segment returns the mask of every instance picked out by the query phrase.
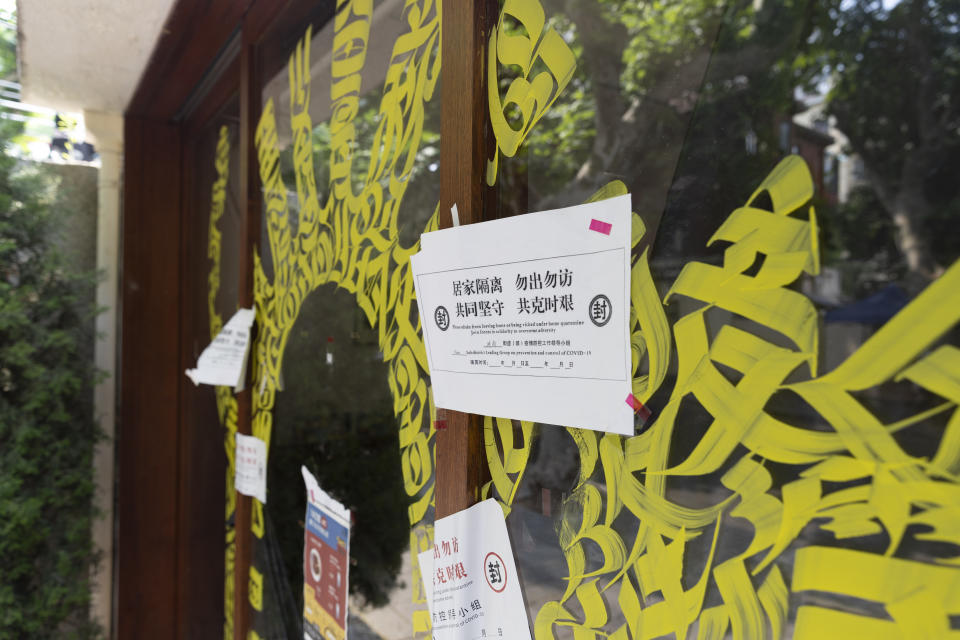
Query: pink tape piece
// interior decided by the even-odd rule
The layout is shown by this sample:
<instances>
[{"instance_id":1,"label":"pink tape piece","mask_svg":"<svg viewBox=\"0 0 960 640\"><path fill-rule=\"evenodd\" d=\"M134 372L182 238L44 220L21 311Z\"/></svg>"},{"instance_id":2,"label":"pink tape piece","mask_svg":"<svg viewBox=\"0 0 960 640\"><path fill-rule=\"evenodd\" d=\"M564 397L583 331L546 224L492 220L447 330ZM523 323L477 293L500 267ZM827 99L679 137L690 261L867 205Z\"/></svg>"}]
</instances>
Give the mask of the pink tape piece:
<instances>
[{"instance_id":1,"label":"pink tape piece","mask_svg":"<svg viewBox=\"0 0 960 640\"><path fill-rule=\"evenodd\" d=\"M612 224L601 221L596 219L592 219L590 224L589 229L606 235L610 235L612 228Z\"/></svg>"},{"instance_id":2,"label":"pink tape piece","mask_svg":"<svg viewBox=\"0 0 960 640\"><path fill-rule=\"evenodd\" d=\"M639 416L644 424L652 414L651 410L642 403L632 394L627 395L626 402L634 411Z\"/></svg>"},{"instance_id":3,"label":"pink tape piece","mask_svg":"<svg viewBox=\"0 0 960 640\"><path fill-rule=\"evenodd\" d=\"M434 426L436 430L442 430L447 429L448 425L446 419L439 419L434 421Z\"/></svg>"}]
</instances>

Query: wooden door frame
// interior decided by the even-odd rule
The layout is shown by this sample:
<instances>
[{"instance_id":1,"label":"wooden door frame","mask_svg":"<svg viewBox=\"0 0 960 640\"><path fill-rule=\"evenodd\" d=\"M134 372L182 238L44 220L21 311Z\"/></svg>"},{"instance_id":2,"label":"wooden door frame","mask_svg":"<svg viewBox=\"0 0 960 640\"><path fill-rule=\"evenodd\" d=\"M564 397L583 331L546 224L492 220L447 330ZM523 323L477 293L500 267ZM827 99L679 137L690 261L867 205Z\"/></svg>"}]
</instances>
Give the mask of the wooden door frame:
<instances>
[{"instance_id":1,"label":"wooden door frame","mask_svg":"<svg viewBox=\"0 0 960 640\"><path fill-rule=\"evenodd\" d=\"M186 520L193 511L191 484L197 476L188 472L195 441L184 433L184 412L189 410L183 371L189 365L182 320L189 311L183 260L188 226L191 139L197 123L212 116L235 89L240 101L240 192L246 195L246 221L240 244L239 305L253 307L253 256L259 242L261 209L258 167L253 143L264 79L257 66L258 48L272 29L294 28L295 16L307 3L303 0L178 0L125 114L124 194L121 271L120 409L117 448L117 555L115 573L115 625L118 638L185 638L192 618L186 564L194 562L185 546ZM440 227L451 226L450 207L456 202L462 224L485 220L495 200L482 178L487 158L494 148L488 121L484 66L487 40L497 14L498 0L447 1L442 13ZM440 518L475 503L486 477L480 417L449 411L446 429L436 433L435 514ZM249 624L248 579L251 553L250 498L237 495L234 638L245 640ZM237 82L210 83L205 77L233 38L240 38L236 58L225 67ZM251 433L251 398L249 389L238 395L238 432ZM197 99L196 91L209 84L209 98Z\"/></svg>"},{"instance_id":2,"label":"wooden door frame","mask_svg":"<svg viewBox=\"0 0 960 640\"><path fill-rule=\"evenodd\" d=\"M496 150L487 109L486 44L495 24L498 8L498 0L477 0L468 2L449 2L443 7L442 39L440 165L441 187L439 212L441 229L452 226L451 208L456 203L461 224L468 224L488 219L487 212L495 206L494 190L486 185L484 178L487 160ZM447 417L448 428L437 432L435 447L435 517L440 518L469 507L479 500L480 489L489 477L489 469L485 462L481 416L448 410Z\"/></svg>"},{"instance_id":3,"label":"wooden door frame","mask_svg":"<svg viewBox=\"0 0 960 640\"><path fill-rule=\"evenodd\" d=\"M125 131L120 294L121 319L117 461L116 558L114 580L114 627L117 638L190 638L211 615L190 588L205 584L223 585L222 551L215 560L198 557L191 543L190 515L211 507L197 499L198 464L203 464L196 434L187 431L184 416L192 407L189 384L182 373L188 364L189 345L184 322L191 315L190 276L184 268L193 212L189 200L192 171L192 136L201 122L214 116L236 88L237 80L205 83L205 77L238 26L247 8L243 2L219 0L208 2L179 2L174 8L123 118ZM223 521L209 534L223 541ZM222 513L224 496L221 489L215 513ZM238 74L239 67L228 67L222 75ZM207 97L197 99L198 87L207 88ZM222 487L222 473L208 479ZM191 114L184 111L191 103L197 106Z\"/></svg>"}]
</instances>

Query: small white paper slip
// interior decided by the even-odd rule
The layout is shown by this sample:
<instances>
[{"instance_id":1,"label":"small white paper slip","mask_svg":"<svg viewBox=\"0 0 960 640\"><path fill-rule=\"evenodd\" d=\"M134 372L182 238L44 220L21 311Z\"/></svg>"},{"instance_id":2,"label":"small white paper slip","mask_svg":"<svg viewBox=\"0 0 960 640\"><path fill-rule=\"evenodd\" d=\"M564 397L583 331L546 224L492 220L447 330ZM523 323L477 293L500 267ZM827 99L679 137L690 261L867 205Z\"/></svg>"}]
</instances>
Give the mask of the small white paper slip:
<instances>
[{"instance_id":1,"label":"small white paper slip","mask_svg":"<svg viewBox=\"0 0 960 640\"><path fill-rule=\"evenodd\" d=\"M632 389L630 329L630 274L631 222L629 194L598 202L435 231L421 236L421 251L410 258L436 406L440 408L632 435L635 414L628 402Z\"/></svg>"},{"instance_id":2,"label":"small white paper slip","mask_svg":"<svg viewBox=\"0 0 960 640\"><path fill-rule=\"evenodd\" d=\"M433 575L433 560L434 550L431 548L419 553L418 560L428 611L433 619L434 608L433 597L434 578Z\"/></svg>"},{"instance_id":3,"label":"small white paper slip","mask_svg":"<svg viewBox=\"0 0 960 640\"><path fill-rule=\"evenodd\" d=\"M185 373L196 385L203 384L222 386L231 386L240 391L244 381L249 354L251 328L255 317L254 309L239 309L230 319L214 339L199 356L196 369L187 369Z\"/></svg>"},{"instance_id":4,"label":"small white paper slip","mask_svg":"<svg viewBox=\"0 0 960 640\"><path fill-rule=\"evenodd\" d=\"M434 640L474 640L479 638L521 640L531 640L531 635L522 593L502 509L494 499L488 499L460 512L435 521L434 548L418 555L432 619Z\"/></svg>"},{"instance_id":5,"label":"small white paper slip","mask_svg":"<svg viewBox=\"0 0 960 640\"><path fill-rule=\"evenodd\" d=\"M239 493L253 497L265 505L266 501L267 472L266 465L267 458L266 443L258 438L237 433L236 438L235 465L235 488Z\"/></svg>"}]
</instances>

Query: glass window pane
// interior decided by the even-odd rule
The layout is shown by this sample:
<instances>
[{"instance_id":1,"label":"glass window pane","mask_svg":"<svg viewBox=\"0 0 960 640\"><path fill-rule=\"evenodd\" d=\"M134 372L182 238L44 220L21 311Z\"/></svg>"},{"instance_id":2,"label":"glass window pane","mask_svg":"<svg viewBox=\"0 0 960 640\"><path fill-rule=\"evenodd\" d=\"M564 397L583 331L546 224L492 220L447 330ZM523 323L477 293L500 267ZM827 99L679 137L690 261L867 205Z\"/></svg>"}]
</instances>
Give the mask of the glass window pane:
<instances>
[{"instance_id":1,"label":"glass window pane","mask_svg":"<svg viewBox=\"0 0 960 640\"><path fill-rule=\"evenodd\" d=\"M490 116L497 150L484 177L497 188L499 216L580 204L599 191L632 194L634 220L634 393L653 413L632 438L490 419L485 434L506 502L530 617L544 637L630 637L817 636L843 628L854 636L915 630L930 622L943 634L955 623L950 606L920 609L921 596L939 602L951 593L958 539L946 522L955 488L954 430L960 425L954 379L960 369L956 322L960 307L960 189L954 177L960 167L957 7L947 2L736 2L591 0L574 3L505 1L487 58L495 67ZM511 471L497 471L509 456Z\"/></svg>"},{"instance_id":2,"label":"glass window pane","mask_svg":"<svg viewBox=\"0 0 960 640\"><path fill-rule=\"evenodd\" d=\"M300 27L303 37L288 49L290 60L263 83L263 115L256 132L264 203L260 259L262 271L255 290L261 329L256 357L254 433L270 439L269 501L264 510L262 536L255 539L254 565L264 575L263 605L254 611L254 627L262 637L300 637L304 597L302 557L305 493L299 465L306 465L325 489L353 510L349 583L355 605L390 606L403 612L407 631L427 620L419 573L409 551L427 547L432 539L433 501L433 409L408 259L417 249L420 233L435 224L439 189L439 8L430 2L414 5L386 1L365 9L363 2L343 3L337 15L316 9ZM267 43L265 60L275 53Z\"/></svg>"}]
</instances>

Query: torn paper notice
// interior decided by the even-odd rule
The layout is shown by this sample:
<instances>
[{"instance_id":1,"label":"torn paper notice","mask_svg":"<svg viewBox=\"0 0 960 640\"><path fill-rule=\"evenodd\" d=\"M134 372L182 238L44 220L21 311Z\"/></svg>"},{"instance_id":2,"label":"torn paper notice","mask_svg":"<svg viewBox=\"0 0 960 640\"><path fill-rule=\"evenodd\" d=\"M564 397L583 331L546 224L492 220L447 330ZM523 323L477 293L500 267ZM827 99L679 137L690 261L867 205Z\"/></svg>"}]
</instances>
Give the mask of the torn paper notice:
<instances>
[{"instance_id":1,"label":"torn paper notice","mask_svg":"<svg viewBox=\"0 0 960 640\"><path fill-rule=\"evenodd\" d=\"M421 575L422 584L429 613L433 617L433 558L434 550L432 548L418 553L418 559Z\"/></svg>"},{"instance_id":2,"label":"torn paper notice","mask_svg":"<svg viewBox=\"0 0 960 640\"><path fill-rule=\"evenodd\" d=\"M314 477L303 465L301 469L306 487L308 499L306 518L303 561L304 589L304 638L331 640L342 640L346 637L347 623L350 516L349 510L322 490Z\"/></svg>"},{"instance_id":3,"label":"torn paper notice","mask_svg":"<svg viewBox=\"0 0 960 640\"><path fill-rule=\"evenodd\" d=\"M267 450L265 441L255 437L237 433L236 438L235 465L235 488L239 493L254 497L262 503L266 504L267 468Z\"/></svg>"},{"instance_id":4,"label":"torn paper notice","mask_svg":"<svg viewBox=\"0 0 960 640\"><path fill-rule=\"evenodd\" d=\"M251 328L255 317L254 309L240 309L234 314L212 342L205 348L198 359L196 368L186 370L186 374L196 385L203 384L231 386L238 390L242 389L244 381L249 353Z\"/></svg>"},{"instance_id":5,"label":"torn paper notice","mask_svg":"<svg viewBox=\"0 0 960 640\"><path fill-rule=\"evenodd\" d=\"M433 625L433 640L473 640L479 638L521 640L530 640L531 636L518 574L502 510L496 500L488 499L456 514L437 520L435 524L433 549L419 554Z\"/></svg>"},{"instance_id":6,"label":"torn paper notice","mask_svg":"<svg viewBox=\"0 0 960 640\"><path fill-rule=\"evenodd\" d=\"M422 235L420 252L411 258L436 407L473 413L633 435L634 411L623 401L632 391L631 350L629 330L631 221L629 194L594 203L436 231ZM604 234L590 230L602 224Z\"/></svg>"}]
</instances>

